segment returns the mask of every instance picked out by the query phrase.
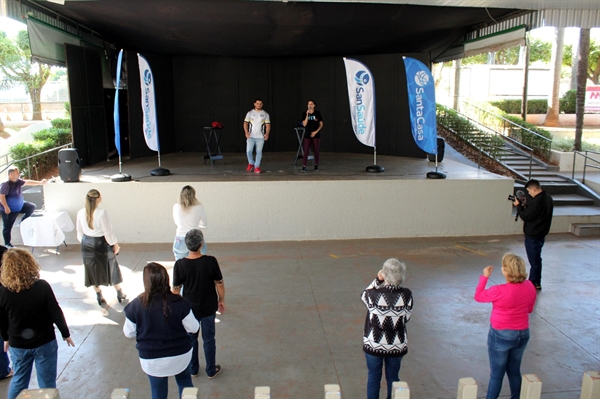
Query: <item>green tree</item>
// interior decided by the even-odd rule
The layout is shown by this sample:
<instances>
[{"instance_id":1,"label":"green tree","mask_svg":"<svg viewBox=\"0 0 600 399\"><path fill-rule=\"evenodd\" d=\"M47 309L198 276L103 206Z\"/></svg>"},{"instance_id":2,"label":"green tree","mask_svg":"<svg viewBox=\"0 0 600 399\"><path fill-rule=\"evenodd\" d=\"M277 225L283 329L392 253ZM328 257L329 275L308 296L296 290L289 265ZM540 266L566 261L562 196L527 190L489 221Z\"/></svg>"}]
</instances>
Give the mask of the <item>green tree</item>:
<instances>
[{"instance_id":1,"label":"green tree","mask_svg":"<svg viewBox=\"0 0 600 399\"><path fill-rule=\"evenodd\" d=\"M600 84L600 43L590 38L588 61L588 72L587 77L596 85ZM572 48L571 44L564 47L563 61L563 65L571 67L573 58Z\"/></svg>"},{"instance_id":2,"label":"green tree","mask_svg":"<svg viewBox=\"0 0 600 399\"><path fill-rule=\"evenodd\" d=\"M29 39L27 31L19 31L17 37L14 41L8 38L5 32L0 32L0 70L4 76L0 82L0 87L7 88L12 87L18 84L23 84L32 101L33 111L33 120L42 120L40 97L42 89L50 75L50 66L41 63L31 62L31 51L29 43Z\"/></svg>"},{"instance_id":3,"label":"green tree","mask_svg":"<svg viewBox=\"0 0 600 399\"><path fill-rule=\"evenodd\" d=\"M545 63L549 63L551 59L552 49L552 43L543 41L539 39L535 38L529 40L530 52L530 62L541 61ZM520 46L516 46L501 50L494 53L493 64L500 65L518 65L520 53ZM484 53L462 59L463 65L484 64L488 64L488 53Z\"/></svg>"}]
</instances>

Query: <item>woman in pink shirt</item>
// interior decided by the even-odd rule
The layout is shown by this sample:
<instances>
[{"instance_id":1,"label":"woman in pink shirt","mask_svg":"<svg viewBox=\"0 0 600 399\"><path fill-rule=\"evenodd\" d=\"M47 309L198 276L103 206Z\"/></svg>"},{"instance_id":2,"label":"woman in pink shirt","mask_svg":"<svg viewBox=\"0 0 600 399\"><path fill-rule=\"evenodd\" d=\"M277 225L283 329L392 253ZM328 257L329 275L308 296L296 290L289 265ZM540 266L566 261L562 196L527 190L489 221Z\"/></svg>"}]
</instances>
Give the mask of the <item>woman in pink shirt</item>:
<instances>
[{"instance_id":1,"label":"woman in pink shirt","mask_svg":"<svg viewBox=\"0 0 600 399\"><path fill-rule=\"evenodd\" d=\"M490 362L490 379L486 399L497 399L500 393L505 372L508 377L511 394L510 399L519 399L521 384L521 377L520 366L524 351L529 340L529 314L533 311L536 298L536 290L533 284L528 280L525 264L522 258L507 252L502 259L502 273L506 280L506 284L501 284L485 289L489 277L494 267L489 265L483 269L483 274L480 278L474 297L477 302L492 302L491 324L488 336L488 350Z\"/></svg>"}]
</instances>

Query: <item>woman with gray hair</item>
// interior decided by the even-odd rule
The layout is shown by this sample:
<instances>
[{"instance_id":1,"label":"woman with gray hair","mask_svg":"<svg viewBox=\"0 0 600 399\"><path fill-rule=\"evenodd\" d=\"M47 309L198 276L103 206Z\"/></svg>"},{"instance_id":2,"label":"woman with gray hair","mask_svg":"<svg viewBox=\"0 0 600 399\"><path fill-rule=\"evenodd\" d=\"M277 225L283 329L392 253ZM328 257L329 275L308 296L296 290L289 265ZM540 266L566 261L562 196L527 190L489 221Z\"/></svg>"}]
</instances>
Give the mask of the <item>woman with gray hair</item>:
<instances>
[{"instance_id":1,"label":"woman with gray hair","mask_svg":"<svg viewBox=\"0 0 600 399\"><path fill-rule=\"evenodd\" d=\"M367 399L378 399L383 367L385 362L385 368L387 387L387 399L392 399L392 383L399 380L399 374L402 358L408 352L406 323L410 320L413 305L412 292L408 289L401 286L405 278L406 270L406 265L395 258L390 258L384 263L376 278L363 292L361 297L368 310L365 323L363 339L363 349L365 353L368 372L367 393Z\"/></svg>"}]
</instances>

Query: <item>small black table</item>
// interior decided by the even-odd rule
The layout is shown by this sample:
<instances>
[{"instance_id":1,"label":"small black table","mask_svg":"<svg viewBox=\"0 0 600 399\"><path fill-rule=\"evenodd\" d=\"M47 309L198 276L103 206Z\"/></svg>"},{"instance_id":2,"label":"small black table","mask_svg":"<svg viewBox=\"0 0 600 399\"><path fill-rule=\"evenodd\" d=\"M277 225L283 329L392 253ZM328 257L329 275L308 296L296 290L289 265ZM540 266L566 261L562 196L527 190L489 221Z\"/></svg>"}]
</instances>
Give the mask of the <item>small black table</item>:
<instances>
[{"instance_id":1,"label":"small black table","mask_svg":"<svg viewBox=\"0 0 600 399\"><path fill-rule=\"evenodd\" d=\"M295 165L297 161L300 157L304 157L303 143L303 139L305 134L305 127L294 127L297 137L299 143L299 147L297 153L295 157L294 164ZM313 155L309 155L307 160L313 160L314 156ZM309 153L310 153L310 147L309 149Z\"/></svg>"},{"instance_id":2,"label":"small black table","mask_svg":"<svg viewBox=\"0 0 600 399\"><path fill-rule=\"evenodd\" d=\"M223 160L223 155L221 154L220 145L221 134L222 128L207 127L203 127L204 136L206 144L206 153L204 156L204 164L206 164L207 159L211 161L212 166L216 160Z\"/></svg>"}]
</instances>

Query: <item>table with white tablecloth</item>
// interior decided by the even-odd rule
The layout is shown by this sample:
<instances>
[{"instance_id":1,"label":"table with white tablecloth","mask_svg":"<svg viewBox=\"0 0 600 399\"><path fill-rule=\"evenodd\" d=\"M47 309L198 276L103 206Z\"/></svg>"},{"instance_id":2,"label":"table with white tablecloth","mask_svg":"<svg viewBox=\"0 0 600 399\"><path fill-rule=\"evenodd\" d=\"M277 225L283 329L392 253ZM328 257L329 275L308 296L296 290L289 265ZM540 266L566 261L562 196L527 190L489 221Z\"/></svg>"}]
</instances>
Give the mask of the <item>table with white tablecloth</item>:
<instances>
[{"instance_id":1,"label":"table with white tablecloth","mask_svg":"<svg viewBox=\"0 0 600 399\"><path fill-rule=\"evenodd\" d=\"M34 215L20 222L20 230L24 246L31 246L32 250L36 247L58 247L63 242L66 247L65 238L65 232L73 231L75 227L67 212L63 211L45 212Z\"/></svg>"}]
</instances>

